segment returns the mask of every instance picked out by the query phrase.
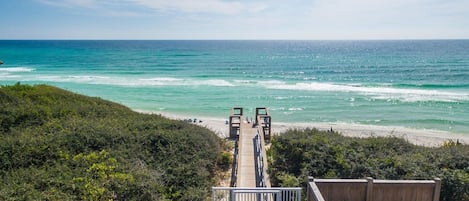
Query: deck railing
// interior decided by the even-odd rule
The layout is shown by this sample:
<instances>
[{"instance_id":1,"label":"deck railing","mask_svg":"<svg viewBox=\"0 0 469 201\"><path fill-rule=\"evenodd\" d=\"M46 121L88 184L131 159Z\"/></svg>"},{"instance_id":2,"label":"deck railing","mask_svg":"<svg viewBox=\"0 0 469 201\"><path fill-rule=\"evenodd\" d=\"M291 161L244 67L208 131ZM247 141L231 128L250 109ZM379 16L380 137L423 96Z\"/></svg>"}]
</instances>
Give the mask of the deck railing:
<instances>
[{"instance_id":1,"label":"deck railing","mask_svg":"<svg viewBox=\"0 0 469 201\"><path fill-rule=\"evenodd\" d=\"M437 178L434 180L375 180L371 178L365 179L310 179L307 189L308 193L307 197L309 201L327 201L338 200L361 201L392 201L396 200L407 201L438 201L439 199L441 186L441 180Z\"/></svg>"},{"instance_id":2,"label":"deck railing","mask_svg":"<svg viewBox=\"0 0 469 201\"><path fill-rule=\"evenodd\" d=\"M222 187L212 187L212 201L301 201L301 188L244 188Z\"/></svg>"},{"instance_id":3,"label":"deck railing","mask_svg":"<svg viewBox=\"0 0 469 201\"><path fill-rule=\"evenodd\" d=\"M231 187L235 187L237 182L238 169L239 151L239 147L238 149L239 143L238 141L235 141L235 146L233 156L233 160L231 166L232 171L231 172L231 178L230 185Z\"/></svg>"},{"instance_id":4,"label":"deck railing","mask_svg":"<svg viewBox=\"0 0 469 201\"><path fill-rule=\"evenodd\" d=\"M270 181L268 185L267 181L268 177L265 166L264 160L264 156L263 143L261 137L261 136L258 131L255 137L254 141L254 145L255 147L254 152L256 172L256 186L259 187L270 187Z\"/></svg>"},{"instance_id":5,"label":"deck railing","mask_svg":"<svg viewBox=\"0 0 469 201\"><path fill-rule=\"evenodd\" d=\"M261 129L261 133L263 136L265 141L270 142L271 136L271 121L272 121L268 108L264 107L258 107L256 108L256 112L255 125L256 125Z\"/></svg>"}]
</instances>

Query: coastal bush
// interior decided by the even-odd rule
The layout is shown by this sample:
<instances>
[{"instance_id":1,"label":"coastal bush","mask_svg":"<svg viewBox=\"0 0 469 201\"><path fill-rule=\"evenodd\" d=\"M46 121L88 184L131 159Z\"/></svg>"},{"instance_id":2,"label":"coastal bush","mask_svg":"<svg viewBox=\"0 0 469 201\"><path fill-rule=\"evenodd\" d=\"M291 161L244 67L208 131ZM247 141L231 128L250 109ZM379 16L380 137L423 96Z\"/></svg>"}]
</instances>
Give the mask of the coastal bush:
<instances>
[{"instance_id":1,"label":"coastal bush","mask_svg":"<svg viewBox=\"0 0 469 201\"><path fill-rule=\"evenodd\" d=\"M208 196L214 181L215 174L226 161L223 155L223 143L214 133L207 129L188 123L167 119L159 115L141 114L133 111L124 106L100 99L79 95L55 87L44 85L33 86L18 84L0 87L0 175L3 180L0 184L0 200L205 200Z\"/></svg>"},{"instance_id":2,"label":"coastal bush","mask_svg":"<svg viewBox=\"0 0 469 201\"><path fill-rule=\"evenodd\" d=\"M272 184L278 186L288 186L295 183L295 178L305 186L308 175L318 178L359 178L372 177L376 179L391 179L395 180L406 179L428 179L441 178L442 184L440 201L469 200L469 146L456 143L445 143L443 147L434 148L417 146L407 142L403 139L395 137L380 137L360 138L346 137L334 132L320 131L316 129L306 129L304 130L289 130L282 134L273 137L271 147L269 151L269 169Z\"/></svg>"}]
</instances>

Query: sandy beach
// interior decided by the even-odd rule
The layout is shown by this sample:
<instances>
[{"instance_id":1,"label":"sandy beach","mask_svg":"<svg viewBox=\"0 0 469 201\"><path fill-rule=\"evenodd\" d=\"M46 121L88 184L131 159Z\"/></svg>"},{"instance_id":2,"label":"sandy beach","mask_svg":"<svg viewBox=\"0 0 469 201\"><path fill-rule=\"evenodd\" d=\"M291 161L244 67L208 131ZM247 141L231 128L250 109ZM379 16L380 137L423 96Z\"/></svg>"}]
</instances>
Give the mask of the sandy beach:
<instances>
[{"instance_id":1,"label":"sandy beach","mask_svg":"<svg viewBox=\"0 0 469 201\"><path fill-rule=\"evenodd\" d=\"M394 126L378 126L372 125L350 124L328 123L291 123L275 122L275 119L272 123L272 134L277 135L289 129L295 129L316 128L320 130L330 130L331 128L345 136L356 137L387 136L394 136L403 138L412 143L418 145L432 147L439 146L448 140L458 141L464 144L469 144L469 135L452 133L443 131L422 129L416 129ZM224 122L228 119L224 119L209 117L204 117L193 115L180 115L169 113L154 112L137 110L137 112L159 114L171 119L182 120L192 118L196 118L202 121L195 124L205 127L213 131L222 138L226 138L228 135L228 125Z\"/></svg>"}]
</instances>

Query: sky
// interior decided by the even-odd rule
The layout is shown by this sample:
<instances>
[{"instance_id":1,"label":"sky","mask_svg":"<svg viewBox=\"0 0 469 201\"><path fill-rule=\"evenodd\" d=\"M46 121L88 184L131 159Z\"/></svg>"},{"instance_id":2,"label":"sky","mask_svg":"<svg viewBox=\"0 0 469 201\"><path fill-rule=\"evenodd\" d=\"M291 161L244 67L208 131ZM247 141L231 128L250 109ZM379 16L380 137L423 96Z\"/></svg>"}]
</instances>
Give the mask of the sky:
<instances>
[{"instance_id":1,"label":"sky","mask_svg":"<svg viewBox=\"0 0 469 201\"><path fill-rule=\"evenodd\" d=\"M0 39L163 39L268 39L320 40L381 39L469 39L469 0L0 0Z\"/></svg>"}]
</instances>

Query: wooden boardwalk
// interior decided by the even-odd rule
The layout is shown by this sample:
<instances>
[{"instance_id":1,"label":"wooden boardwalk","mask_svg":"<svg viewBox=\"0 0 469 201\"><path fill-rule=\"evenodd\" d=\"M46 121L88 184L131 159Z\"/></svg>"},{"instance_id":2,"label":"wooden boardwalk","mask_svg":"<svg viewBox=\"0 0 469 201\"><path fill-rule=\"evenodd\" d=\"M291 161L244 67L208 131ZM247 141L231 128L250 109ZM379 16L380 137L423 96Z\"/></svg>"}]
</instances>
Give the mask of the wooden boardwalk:
<instances>
[{"instance_id":1,"label":"wooden boardwalk","mask_svg":"<svg viewBox=\"0 0 469 201\"><path fill-rule=\"evenodd\" d=\"M256 108L255 122L244 122L243 107L233 107L227 123L229 124L229 136L231 140L236 140L230 187L212 187L212 201L241 200L249 201L268 200L278 200L301 201L301 188L271 188L269 176L267 173L267 160L265 147L265 143L270 141L271 133L271 117L266 107L260 107Z\"/></svg>"},{"instance_id":2,"label":"wooden boardwalk","mask_svg":"<svg viewBox=\"0 0 469 201\"><path fill-rule=\"evenodd\" d=\"M237 139L237 148L235 151L235 158L232 173L232 180L230 186L243 187L270 187L270 181L267 172L267 164L265 146L265 138L270 141L271 125L271 119L266 107L256 108L255 122L251 122L243 121L243 107L233 107L229 119L229 135L231 139Z\"/></svg>"},{"instance_id":3,"label":"wooden boardwalk","mask_svg":"<svg viewBox=\"0 0 469 201\"><path fill-rule=\"evenodd\" d=\"M254 140L257 133L257 128L252 128L252 123L248 124L249 123L242 122L240 131L238 149L238 158L237 187L256 187L256 170L254 148Z\"/></svg>"}]
</instances>

